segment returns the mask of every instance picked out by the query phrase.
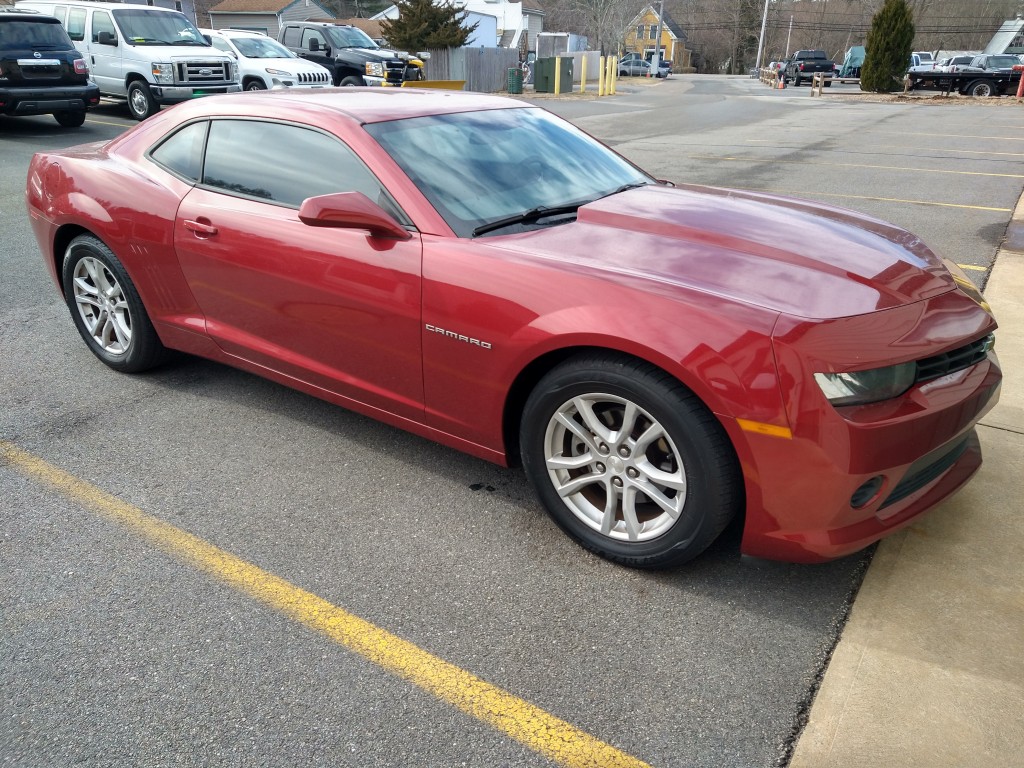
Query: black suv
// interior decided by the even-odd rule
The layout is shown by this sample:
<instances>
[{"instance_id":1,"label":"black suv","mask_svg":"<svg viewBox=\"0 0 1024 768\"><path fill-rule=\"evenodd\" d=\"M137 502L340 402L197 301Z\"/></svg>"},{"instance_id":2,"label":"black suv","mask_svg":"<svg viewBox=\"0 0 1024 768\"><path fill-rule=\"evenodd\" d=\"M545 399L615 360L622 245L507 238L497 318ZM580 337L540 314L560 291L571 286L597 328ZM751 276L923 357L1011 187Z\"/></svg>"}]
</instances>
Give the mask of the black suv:
<instances>
[{"instance_id":1,"label":"black suv","mask_svg":"<svg viewBox=\"0 0 1024 768\"><path fill-rule=\"evenodd\" d=\"M14 116L52 114L62 127L77 127L83 124L87 109L99 103L100 95L98 86L90 80L86 61L77 50L57 18L25 10L9 8L0 10L0 114Z\"/></svg>"},{"instance_id":2,"label":"black suv","mask_svg":"<svg viewBox=\"0 0 1024 768\"><path fill-rule=\"evenodd\" d=\"M323 66L331 71L334 86L379 86L384 85L399 86L405 81L422 79L422 62L406 53L380 48L369 36L354 26L319 22L287 22L280 31L279 41L298 56Z\"/></svg>"}]
</instances>

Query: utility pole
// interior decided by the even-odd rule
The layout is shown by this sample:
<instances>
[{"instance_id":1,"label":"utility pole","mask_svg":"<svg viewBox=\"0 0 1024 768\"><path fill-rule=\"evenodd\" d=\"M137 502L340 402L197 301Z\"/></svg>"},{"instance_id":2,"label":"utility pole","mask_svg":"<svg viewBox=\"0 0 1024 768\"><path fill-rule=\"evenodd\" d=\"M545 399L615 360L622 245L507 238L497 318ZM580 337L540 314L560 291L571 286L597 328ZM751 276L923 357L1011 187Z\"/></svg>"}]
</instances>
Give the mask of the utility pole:
<instances>
[{"instance_id":1,"label":"utility pole","mask_svg":"<svg viewBox=\"0 0 1024 768\"><path fill-rule=\"evenodd\" d=\"M659 4L658 23L655 44L655 51L652 57L651 68L651 72L652 76L656 76L660 70L661 52L661 43L663 31L664 0L661 0Z\"/></svg>"},{"instance_id":2,"label":"utility pole","mask_svg":"<svg viewBox=\"0 0 1024 768\"><path fill-rule=\"evenodd\" d=\"M770 0L765 0L762 22L759 39L758 48L755 66L755 71L760 71L762 59L768 9Z\"/></svg>"},{"instance_id":3,"label":"utility pole","mask_svg":"<svg viewBox=\"0 0 1024 768\"><path fill-rule=\"evenodd\" d=\"M787 59L790 55L790 41L792 29L793 21L793 16L791 15L787 37L787 41L785 50L783 53L783 58Z\"/></svg>"}]
</instances>

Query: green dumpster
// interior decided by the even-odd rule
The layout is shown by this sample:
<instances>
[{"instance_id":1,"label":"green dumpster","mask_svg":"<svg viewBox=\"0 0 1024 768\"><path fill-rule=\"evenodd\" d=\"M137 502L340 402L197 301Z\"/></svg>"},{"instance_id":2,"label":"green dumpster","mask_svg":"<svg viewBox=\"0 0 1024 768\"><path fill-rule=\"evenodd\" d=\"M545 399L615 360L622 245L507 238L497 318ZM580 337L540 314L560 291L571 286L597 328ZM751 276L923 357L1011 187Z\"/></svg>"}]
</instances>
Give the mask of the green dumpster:
<instances>
[{"instance_id":1,"label":"green dumpster","mask_svg":"<svg viewBox=\"0 0 1024 768\"><path fill-rule=\"evenodd\" d=\"M534 64L534 83L535 91L541 93L555 93L555 66L556 58L537 59ZM559 93L571 93L573 86L573 57L558 57L560 61L559 84Z\"/></svg>"}]
</instances>

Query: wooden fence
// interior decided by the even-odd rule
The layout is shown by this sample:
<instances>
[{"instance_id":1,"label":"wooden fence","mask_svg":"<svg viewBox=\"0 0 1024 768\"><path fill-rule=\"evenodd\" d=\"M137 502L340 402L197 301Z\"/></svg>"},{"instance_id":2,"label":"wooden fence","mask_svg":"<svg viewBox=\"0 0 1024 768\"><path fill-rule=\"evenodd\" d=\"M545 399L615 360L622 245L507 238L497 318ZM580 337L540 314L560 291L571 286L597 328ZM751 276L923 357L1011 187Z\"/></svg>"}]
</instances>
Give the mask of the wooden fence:
<instances>
[{"instance_id":1,"label":"wooden fence","mask_svg":"<svg viewBox=\"0 0 1024 768\"><path fill-rule=\"evenodd\" d=\"M430 50L430 58L425 61L426 76L428 80L466 80L466 91L492 93L507 90L507 69L519 67L519 55L517 49L495 48L447 48Z\"/></svg>"}]
</instances>

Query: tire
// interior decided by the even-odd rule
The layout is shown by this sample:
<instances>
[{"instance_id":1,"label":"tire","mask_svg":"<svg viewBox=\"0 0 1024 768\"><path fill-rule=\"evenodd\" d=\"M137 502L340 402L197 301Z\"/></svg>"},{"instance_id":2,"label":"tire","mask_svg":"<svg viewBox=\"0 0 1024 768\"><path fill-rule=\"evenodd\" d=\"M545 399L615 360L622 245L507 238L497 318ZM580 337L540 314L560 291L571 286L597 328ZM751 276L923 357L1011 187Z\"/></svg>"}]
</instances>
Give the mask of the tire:
<instances>
[{"instance_id":1,"label":"tire","mask_svg":"<svg viewBox=\"0 0 1024 768\"><path fill-rule=\"evenodd\" d=\"M68 128L80 127L85 123L86 113L84 110L77 110L75 111L63 111L54 113L54 118L60 126Z\"/></svg>"},{"instance_id":2,"label":"tire","mask_svg":"<svg viewBox=\"0 0 1024 768\"><path fill-rule=\"evenodd\" d=\"M160 108L152 96L148 84L140 80L135 80L129 84L127 92L128 109L134 119L141 121L158 112Z\"/></svg>"},{"instance_id":3,"label":"tire","mask_svg":"<svg viewBox=\"0 0 1024 768\"><path fill-rule=\"evenodd\" d=\"M824 82L824 87L831 87L832 85L832 81L830 80L828 80Z\"/></svg>"},{"instance_id":4,"label":"tire","mask_svg":"<svg viewBox=\"0 0 1024 768\"><path fill-rule=\"evenodd\" d=\"M970 82L965 90L966 95L974 97L988 97L997 95L997 91L990 82L979 80Z\"/></svg>"},{"instance_id":5,"label":"tire","mask_svg":"<svg viewBox=\"0 0 1024 768\"><path fill-rule=\"evenodd\" d=\"M585 548L622 565L641 568L666 568L686 562L705 550L741 508L742 482L735 454L722 427L703 403L673 377L641 361L617 356L585 355L570 360L544 375L528 399L521 418L521 454L526 473L545 508L558 525ZM630 423L628 431L622 428L626 418Z\"/></svg>"},{"instance_id":6,"label":"tire","mask_svg":"<svg viewBox=\"0 0 1024 768\"><path fill-rule=\"evenodd\" d=\"M162 362L166 352L155 331L135 287L121 263L105 244L91 235L80 235L71 241L65 253L62 271L62 281L65 299L77 328L92 352L109 367L122 372L135 373L149 369Z\"/></svg>"},{"instance_id":7,"label":"tire","mask_svg":"<svg viewBox=\"0 0 1024 768\"><path fill-rule=\"evenodd\" d=\"M793 83L795 87L799 87L802 82L802 78L801 80L800 76L795 76L793 80Z\"/></svg>"},{"instance_id":8,"label":"tire","mask_svg":"<svg viewBox=\"0 0 1024 768\"><path fill-rule=\"evenodd\" d=\"M249 91L256 91L267 90L266 86L262 80L254 78L248 81L244 86L244 90Z\"/></svg>"},{"instance_id":9,"label":"tire","mask_svg":"<svg viewBox=\"0 0 1024 768\"><path fill-rule=\"evenodd\" d=\"M345 87L356 87L364 85L363 81L359 78L354 76L349 76L341 80L340 86Z\"/></svg>"}]
</instances>

